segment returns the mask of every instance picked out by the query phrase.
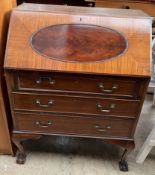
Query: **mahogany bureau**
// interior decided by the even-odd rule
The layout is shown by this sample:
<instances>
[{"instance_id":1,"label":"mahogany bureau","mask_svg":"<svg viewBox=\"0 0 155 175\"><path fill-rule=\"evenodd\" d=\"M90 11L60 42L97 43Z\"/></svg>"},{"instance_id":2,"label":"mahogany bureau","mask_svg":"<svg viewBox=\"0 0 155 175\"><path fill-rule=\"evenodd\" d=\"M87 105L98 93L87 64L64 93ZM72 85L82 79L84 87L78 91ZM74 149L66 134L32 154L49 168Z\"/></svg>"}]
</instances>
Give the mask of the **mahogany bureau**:
<instances>
[{"instance_id":1,"label":"mahogany bureau","mask_svg":"<svg viewBox=\"0 0 155 175\"><path fill-rule=\"evenodd\" d=\"M140 114L150 77L150 60L151 18L141 11L115 10L95 8L80 7L72 7L45 5L24 4L13 10L11 18L4 66L6 79L12 114L13 122L12 140L18 149L17 158L17 163L21 164L25 162L26 154L20 141L27 139L37 139L44 135L63 135L77 137L86 137L103 139L110 143L119 145L124 148L124 152L119 162L120 171L128 171L126 159L127 154L134 148L134 134Z\"/></svg>"}]
</instances>

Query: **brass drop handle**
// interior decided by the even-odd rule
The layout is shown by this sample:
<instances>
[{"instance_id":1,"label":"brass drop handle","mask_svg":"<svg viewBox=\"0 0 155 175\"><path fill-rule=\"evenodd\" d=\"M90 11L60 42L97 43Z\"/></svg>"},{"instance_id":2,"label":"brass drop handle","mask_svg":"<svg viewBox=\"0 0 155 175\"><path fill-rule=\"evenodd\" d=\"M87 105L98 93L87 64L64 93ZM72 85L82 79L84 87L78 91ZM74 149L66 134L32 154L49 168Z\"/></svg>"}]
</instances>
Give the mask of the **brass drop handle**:
<instances>
[{"instance_id":1,"label":"brass drop handle","mask_svg":"<svg viewBox=\"0 0 155 175\"><path fill-rule=\"evenodd\" d=\"M114 104L110 104L109 109L104 109L104 108L99 102L97 105L97 108L99 108L101 112L106 112L107 113L111 112L112 109L115 109L116 105Z\"/></svg>"},{"instance_id":2,"label":"brass drop handle","mask_svg":"<svg viewBox=\"0 0 155 175\"><path fill-rule=\"evenodd\" d=\"M94 128L98 130L97 131L101 132L105 132L110 129L113 128L109 125L104 128L99 125L96 124L94 127L96 127Z\"/></svg>"},{"instance_id":3,"label":"brass drop handle","mask_svg":"<svg viewBox=\"0 0 155 175\"><path fill-rule=\"evenodd\" d=\"M38 98L36 101L36 105L37 104L41 107L46 108L51 107L49 106L53 105L54 101L53 100L49 100L48 103L49 104L41 104L41 102Z\"/></svg>"},{"instance_id":4,"label":"brass drop handle","mask_svg":"<svg viewBox=\"0 0 155 175\"><path fill-rule=\"evenodd\" d=\"M47 128L52 125L52 122L50 121L47 122L47 124L44 124L39 121L36 121L35 124L38 125L38 126L43 128Z\"/></svg>"},{"instance_id":5,"label":"brass drop handle","mask_svg":"<svg viewBox=\"0 0 155 175\"><path fill-rule=\"evenodd\" d=\"M109 93L111 93L118 89L118 85L117 84L113 84L112 88L110 89L105 89L104 84L103 83L99 83L99 88L100 88L102 92Z\"/></svg>"},{"instance_id":6,"label":"brass drop handle","mask_svg":"<svg viewBox=\"0 0 155 175\"><path fill-rule=\"evenodd\" d=\"M51 85L55 84L55 80L54 80L50 77L40 77L36 80L36 84L40 84L45 80L47 80L50 85Z\"/></svg>"},{"instance_id":7,"label":"brass drop handle","mask_svg":"<svg viewBox=\"0 0 155 175\"><path fill-rule=\"evenodd\" d=\"M97 130L100 132L106 132L107 130L102 128Z\"/></svg>"}]
</instances>

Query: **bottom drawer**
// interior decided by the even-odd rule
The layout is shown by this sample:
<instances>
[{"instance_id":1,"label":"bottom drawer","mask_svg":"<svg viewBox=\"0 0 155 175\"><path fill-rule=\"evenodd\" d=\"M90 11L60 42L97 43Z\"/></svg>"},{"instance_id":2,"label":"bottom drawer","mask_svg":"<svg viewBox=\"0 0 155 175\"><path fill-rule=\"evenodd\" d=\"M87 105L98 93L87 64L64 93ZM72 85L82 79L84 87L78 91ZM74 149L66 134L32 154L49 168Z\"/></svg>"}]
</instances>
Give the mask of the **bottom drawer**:
<instances>
[{"instance_id":1,"label":"bottom drawer","mask_svg":"<svg viewBox=\"0 0 155 175\"><path fill-rule=\"evenodd\" d=\"M134 121L135 120L110 119L106 119L87 117L80 117L66 116L43 114L37 114L19 113L15 113L15 124L14 129L18 131L25 131L41 133L48 134L55 134L76 135L82 136L103 137L107 136L120 137L125 137L130 138L132 128Z\"/></svg>"}]
</instances>

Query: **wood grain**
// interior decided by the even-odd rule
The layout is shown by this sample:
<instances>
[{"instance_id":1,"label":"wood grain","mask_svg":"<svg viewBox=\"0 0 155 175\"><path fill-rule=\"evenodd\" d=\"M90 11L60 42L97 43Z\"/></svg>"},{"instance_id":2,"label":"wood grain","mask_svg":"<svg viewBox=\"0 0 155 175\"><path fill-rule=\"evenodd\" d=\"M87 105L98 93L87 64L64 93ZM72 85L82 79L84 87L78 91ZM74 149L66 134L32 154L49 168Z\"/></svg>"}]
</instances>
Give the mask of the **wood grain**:
<instances>
[{"instance_id":1,"label":"wood grain","mask_svg":"<svg viewBox=\"0 0 155 175\"><path fill-rule=\"evenodd\" d=\"M15 4L15 0L1 0L0 5L0 134L1 132L0 139L0 154L12 154L12 148L11 144L9 131L8 124L7 120L11 118L6 118L8 117L6 113L7 111L9 115L9 107L7 101L6 88L4 84L5 83L3 75L3 67L4 55L6 39L8 27L8 23L10 14L10 11Z\"/></svg>"},{"instance_id":2,"label":"wood grain","mask_svg":"<svg viewBox=\"0 0 155 175\"><path fill-rule=\"evenodd\" d=\"M151 16L155 16L155 0L154 3L153 2L144 0L145 1L138 0L140 1L128 0L125 1L121 0L96 0L95 6L97 7L112 8L127 9L137 9L142 10Z\"/></svg>"},{"instance_id":3,"label":"wood grain","mask_svg":"<svg viewBox=\"0 0 155 175\"><path fill-rule=\"evenodd\" d=\"M42 9L42 12L35 11L31 13L31 7L29 11L26 9L25 11L19 10L15 10L12 15L10 26L9 41L8 39L7 50L5 60L5 68L10 69L31 70L58 71L74 72L79 73L85 72L86 73L127 75L136 76L150 76L150 47L151 25L151 21L148 17L144 16L131 18L129 14L128 18L124 17L124 15L121 19L119 14L118 17L115 12L114 14L110 11L105 11L102 8L103 14L98 15L90 17L91 13L91 9L86 8L85 15L81 15L81 11L77 14L76 12L76 7L57 7L54 12L50 13L45 13L46 9L45 6L39 5L39 9ZM66 24L71 23L90 24L102 26L111 28L124 34L128 41L129 46L126 53L116 59L106 61L97 63L89 64L63 62L50 59L44 57L38 54L31 48L30 43L31 35L39 29L50 25L61 24ZM94 12L95 8L93 8L92 15ZM110 17L115 14L116 17ZM64 9L64 11L60 12L61 9ZM73 8L75 9L75 12L73 12ZM105 16L105 12L108 14ZM56 10L58 11L56 15ZM27 51L25 54L25 49ZM32 19L31 21L28 19ZM144 43L148 43L147 45Z\"/></svg>"},{"instance_id":4,"label":"wood grain","mask_svg":"<svg viewBox=\"0 0 155 175\"><path fill-rule=\"evenodd\" d=\"M43 56L52 59L60 61L71 62L75 62L84 63L102 61L115 58L120 56L126 51L128 44L127 40L122 34L117 31L107 28L93 25L79 24L61 24L59 25L55 25L49 26L38 31L32 36L31 41L32 48L38 53Z\"/></svg>"},{"instance_id":5,"label":"wood grain","mask_svg":"<svg viewBox=\"0 0 155 175\"><path fill-rule=\"evenodd\" d=\"M48 94L26 93L13 93L12 95L13 107L14 110L26 111L43 112L52 112L61 113L74 114L93 115L104 116L104 115L108 116L125 117L129 117L133 118L136 116L138 107L140 101L136 100L129 100L123 99L121 100L117 99L100 98L84 97L79 95L77 96L73 96L64 94L64 95L52 94ZM114 108L111 108L111 105L114 105ZM98 107L99 104L102 107Z\"/></svg>"},{"instance_id":6,"label":"wood grain","mask_svg":"<svg viewBox=\"0 0 155 175\"><path fill-rule=\"evenodd\" d=\"M47 135L48 134L67 135L71 135L73 136L78 135L78 137L82 136L95 137L110 137L110 136L114 137L131 138L131 130L134 120L125 120L102 118L86 117L84 118L80 116L76 117L72 116L54 115L42 114L20 113L15 113L15 119L16 123L15 127L15 131L26 131L30 133L43 133ZM52 123L48 125L49 121L50 122Z\"/></svg>"},{"instance_id":7,"label":"wood grain","mask_svg":"<svg viewBox=\"0 0 155 175\"><path fill-rule=\"evenodd\" d=\"M143 79L120 77L119 76L115 77L109 76L110 77L104 76L100 76L90 75L84 76L80 74L79 75L75 74L55 73L32 72L28 71L21 71L23 72L14 73L15 85L14 90L16 91L20 90L21 91L29 91L38 92L38 91L46 93L50 92L61 93L67 93L89 95L97 97L97 96L112 97L126 98L135 99L141 99L140 94L141 96L140 90L143 85Z\"/></svg>"},{"instance_id":8,"label":"wood grain","mask_svg":"<svg viewBox=\"0 0 155 175\"><path fill-rule=\"evenodd\" d=\"M45 12L62 13L68 14L69 12L77 15L81 14L82 15L88 15L88 14L92 16L105 16L109 15L115 17L119 17L123 18L125 17L142 18L150 18L149 15L142 11L138 10L131 10L119 9L95 8L78 7L73 7L65 6L65 7L61 5L46 5L27 3L23 3L23 4L17 7L16 10L33 11L41 12ZM74 10L72 9L74 8Z\"/></svg>"}]
</instances>

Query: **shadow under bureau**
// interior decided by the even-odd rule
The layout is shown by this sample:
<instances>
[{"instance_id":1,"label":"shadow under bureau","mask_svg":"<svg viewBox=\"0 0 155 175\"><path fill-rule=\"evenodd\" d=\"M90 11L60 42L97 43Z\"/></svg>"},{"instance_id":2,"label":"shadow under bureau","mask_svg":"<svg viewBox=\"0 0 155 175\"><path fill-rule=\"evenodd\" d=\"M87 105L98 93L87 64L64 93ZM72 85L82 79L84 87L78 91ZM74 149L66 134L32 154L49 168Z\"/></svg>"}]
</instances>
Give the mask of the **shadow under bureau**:
<instances>
[{"instance_id":1,"label":"shadow under bureau","mask_svg":"<svg viewBox=\"0 0 155 175\"><path fill-rule=\"evenodd\" d=\"M119 162L120 171L128 171L126 157L134 147L134 134L143 103L150 76L150 50L151 28L151 19L144 13L140 11L112 10L111 9L68 7L43 5L23 4L17 8L12 12L4 66L5 68L5 74L12 113L13 122L12 141L18 147L17 162L21 164L25 162L26 154L20 141L27 139L38 139L44 135L63 135L77 137L86 137L103 139L112 144L117 144L124 147L124 152Z\"/></svg>"}]
</instances>

